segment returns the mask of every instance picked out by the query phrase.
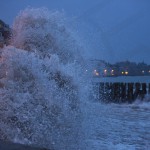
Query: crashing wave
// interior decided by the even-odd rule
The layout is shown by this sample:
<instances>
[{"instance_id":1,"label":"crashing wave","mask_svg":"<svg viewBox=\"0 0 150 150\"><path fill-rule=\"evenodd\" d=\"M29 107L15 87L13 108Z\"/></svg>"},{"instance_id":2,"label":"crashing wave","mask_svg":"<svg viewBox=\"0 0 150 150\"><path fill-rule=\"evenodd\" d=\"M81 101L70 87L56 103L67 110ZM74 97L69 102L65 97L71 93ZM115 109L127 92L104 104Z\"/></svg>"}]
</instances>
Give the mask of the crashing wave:
<instances>
[{"instance_id":1,"label":"crashing wave","mask_svg":"<svg viewBox=\"0 0 150 150\"><path fill-rule=\"evenodd\" d=\"M81 133L82 135L81 126L81 116L80 105L82 92L85 86L82 88L83 74L82 72L83 68L82 64L83 60L80 54L80 48L65 25L62 14L58 12L51 12L44 8L34 9L27 8L17 16L13 26L13 37L11 43L12 47L7 47L2 50L0 62L2 67L0 68L3 79L1 77L1 82L3 82L5 88L0 89L0 113L1 117L0 126L0 139L16 142L57 149L79 149L82 142Z\"/></svg>"},{"instance_id":2,"label":"crashing wave","mask_svg":"<svg viewBox=\"0 0 150 150\"><path fill-rule=\"evenodd\" d=\"M77 44L77 43L67 28L66 24L65 23L65 19L62 13L55 11L50 12L49 10L45 8L33 9L28 8L23 11L22 10L18 16L17 16L15 22L14 20L13 29L14 33L12 43L15 47L23 49L29 51L35 51L41 55L43 56L52 54L56 54L58 55L61 62L66 63L71 62L78 61L81 59L80 50L81 50Z\"/></svg>"}]
</instances>

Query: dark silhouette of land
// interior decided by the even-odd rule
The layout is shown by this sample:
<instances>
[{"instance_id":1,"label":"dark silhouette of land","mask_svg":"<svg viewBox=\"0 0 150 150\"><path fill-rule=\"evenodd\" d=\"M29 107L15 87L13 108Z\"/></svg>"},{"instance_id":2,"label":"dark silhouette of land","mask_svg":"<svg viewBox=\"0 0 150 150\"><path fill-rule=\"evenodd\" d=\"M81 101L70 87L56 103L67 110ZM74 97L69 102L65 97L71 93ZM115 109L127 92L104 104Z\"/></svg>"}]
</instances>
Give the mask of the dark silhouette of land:
<instances>
[{"instance_id":1,"label":"dark silhouette of land","mask_svg":"<svg viewBox=\"0 0 150 150\"><path fill-rule=\"evenodd\" d=\"M91 69L94 71L95 69L94 75L97 76L105 76L109 77L110 76L150 76L150 65L146 64L143 60L143 62L136 63L136 62L125 61L117 62L114 64L109 63L104 61L105 60L93 60L90 62L92 67Z\"/></svg>"}]
</instances>

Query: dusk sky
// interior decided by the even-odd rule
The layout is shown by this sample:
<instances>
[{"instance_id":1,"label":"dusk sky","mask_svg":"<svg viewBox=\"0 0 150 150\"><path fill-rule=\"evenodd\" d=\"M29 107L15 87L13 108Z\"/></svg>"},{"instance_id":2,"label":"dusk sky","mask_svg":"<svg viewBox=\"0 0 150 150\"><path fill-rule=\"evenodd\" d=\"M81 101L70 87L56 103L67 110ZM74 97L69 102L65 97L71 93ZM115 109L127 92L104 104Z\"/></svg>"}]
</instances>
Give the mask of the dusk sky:
<instances>
[{"instance_id":1,"label":"dusk sky","mask_svg":"<svg viewBox=\"0 0 150 150\"><path fill-rule=\"evenodd\" d=\"M83 45L85 45L85 52L88 58L93 59L103 59L109 62L123 61L127 60L139 62L143 61L150 64L150 4L150 0L88 0L1 0L0 7L0 19L4 20L8 24L11 26L15 17L19 12L21 10L29 6L36 8L41 7L46 7L50 10L57 10L61 11L64 10L66 16L71 23L74 27L78 33L81 39L81 44L83 41Z\"/></svg>"}]
</instances>

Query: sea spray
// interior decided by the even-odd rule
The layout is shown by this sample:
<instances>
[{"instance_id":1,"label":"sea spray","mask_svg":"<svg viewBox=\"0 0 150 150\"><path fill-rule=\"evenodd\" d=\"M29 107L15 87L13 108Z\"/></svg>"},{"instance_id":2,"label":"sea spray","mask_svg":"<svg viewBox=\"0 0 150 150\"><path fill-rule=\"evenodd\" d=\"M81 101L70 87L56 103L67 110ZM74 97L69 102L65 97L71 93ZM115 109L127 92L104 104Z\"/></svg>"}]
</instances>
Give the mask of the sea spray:
<instances>
[{"instance_id":1,"label":"sea spray","mask_svg":"<svg viewBox=\"0 0 150 150\"><path fill-rule=\"evenodd\" d=\"M23 11L21 11L14 22L13 27L14 34L13 35L12 43L15 47L23 49L29 51L36 51L36 53L41 53L38 55L42 56L54 54L57 54L61 62L66 63L68 63L80 60L80 64L82 58L80 54L81 48L77 43L73 36L72 38L71 33L67 27L63 14L59 12L55 11L50 12L49 10L45 8L41 8L37 9L28 8Z\"/></svg>"},{"instance_id":2,"label":"sea spray","mask_svg":"<svg viewBox=\"0 0 150 150\"><path fill-rule=\"evenodd\" d=\"M11 42L11 46L4 48L1 55L1 73L6 74L1 81L3 83L5 88L0 90L1 97L0 98L1 107L0 111L1 117L0 125L1 139L16 142L41 146L49 148L70 150L71 149L82 149L83 138L82 135L82 120L81 107L82 99L85 98L85 90L88 87L85 85L84 70L84 62L82 57L80 54L80 47L70 33L65 24L63 15L59 12L51 12L45 8L41 8L35 9L31 8L27 8L17 16L13 26L13 34Z\"/></svg>"}]
</instances>

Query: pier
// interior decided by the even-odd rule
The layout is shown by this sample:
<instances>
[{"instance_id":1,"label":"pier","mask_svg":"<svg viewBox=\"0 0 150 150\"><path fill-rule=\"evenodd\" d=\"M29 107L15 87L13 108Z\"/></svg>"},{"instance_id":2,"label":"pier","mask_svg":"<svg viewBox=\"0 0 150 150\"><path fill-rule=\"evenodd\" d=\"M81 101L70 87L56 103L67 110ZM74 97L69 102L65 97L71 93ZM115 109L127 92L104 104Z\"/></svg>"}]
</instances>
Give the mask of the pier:
<instances>
[{"instance_id":1,"label":"pier","mask_svg":"<svg viewBox=\"0 0 150 150\"><path fill-rule=\"evenodd\" d=\"M150 83L127 83L113 82L115 83L107 82L101 82L97 83L93 83L93 91L92 95L94 99L99 100L105 103L111 103L109 102L118 103L131 103L135 101L137 99L143 100L144 99L146 95L150 94Z\"/></svg>"}]
</instances>

